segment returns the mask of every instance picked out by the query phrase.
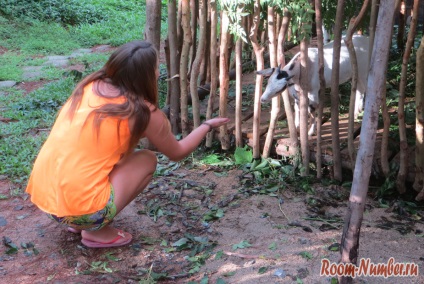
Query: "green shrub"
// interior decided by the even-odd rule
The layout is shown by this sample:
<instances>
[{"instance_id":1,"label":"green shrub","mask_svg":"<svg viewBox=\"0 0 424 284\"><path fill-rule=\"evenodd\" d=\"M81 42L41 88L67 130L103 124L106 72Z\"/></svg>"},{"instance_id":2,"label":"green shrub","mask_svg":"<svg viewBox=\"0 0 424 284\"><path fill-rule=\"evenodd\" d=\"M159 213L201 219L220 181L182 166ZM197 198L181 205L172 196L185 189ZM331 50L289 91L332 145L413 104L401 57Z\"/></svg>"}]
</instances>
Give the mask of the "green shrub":
<instances>
[{"instance_id":1,"label":"green shrub","mask_svg":"<svg viewBox=\"0 0 424 284\"><path fill-rule=\"evenodd\" d=\"M87 23L92 24L101 21L105 18L105 14L99 6L91 5L90 1L70 0L62 1L64 0L41 0L37 1L17 0L0 0L0 11L2 14L12 18L25 18L36 19L41 21L61 23L65 25L75 25L83 23Z\"/></svg>"}]
</instances>

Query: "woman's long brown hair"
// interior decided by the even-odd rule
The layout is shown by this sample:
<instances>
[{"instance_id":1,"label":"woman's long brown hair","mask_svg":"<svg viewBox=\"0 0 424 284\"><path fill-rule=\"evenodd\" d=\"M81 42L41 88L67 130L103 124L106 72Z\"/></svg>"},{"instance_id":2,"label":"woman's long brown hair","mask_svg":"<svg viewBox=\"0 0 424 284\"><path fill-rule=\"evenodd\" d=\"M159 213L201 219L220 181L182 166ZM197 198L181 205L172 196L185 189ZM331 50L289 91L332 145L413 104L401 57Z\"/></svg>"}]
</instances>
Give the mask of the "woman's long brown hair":
<instances>
[{"instance_id":1,"label":"woman's long brown hair","mask_svg":"<svg viewBox=\"0 0 424 284\"><path fill-rule=\"evenodd\" d=\"M100 80L111 84L120 90L120 96L126 96L126 101L121 104L115 104L111 103L103 105L99 108L92 111L94 118L93 123L98 132L102 120L108 117L118 117L119 121L117 127L118 134L121 120L133 118L134 122L133 127L130 131L130 139L128 153L136 146L148 124L150 119L150 111L145 102L146 101L157 107L158 100L157 93L158 94L156 73L158 61L158 53L151 43L144 41L134 41L125 44L118 48L110 57L104 66L99 70L89 75L79 82L73 92L70 98L70 106L68 114L72 118L81 102L84 87L93 81ZM101 96L101 92L96 92Z\"/></svg>"}]
</instances>

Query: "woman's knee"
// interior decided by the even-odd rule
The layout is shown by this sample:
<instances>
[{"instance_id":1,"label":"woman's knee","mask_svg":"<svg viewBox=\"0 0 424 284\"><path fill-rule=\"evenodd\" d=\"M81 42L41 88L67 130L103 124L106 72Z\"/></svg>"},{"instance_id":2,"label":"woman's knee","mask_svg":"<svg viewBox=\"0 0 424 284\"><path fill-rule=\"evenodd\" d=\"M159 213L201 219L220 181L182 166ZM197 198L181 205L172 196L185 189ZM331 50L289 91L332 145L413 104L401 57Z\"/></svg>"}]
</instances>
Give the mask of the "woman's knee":
<instances>
[{"instance_id":1,"label":"woman's knee","mask_svg":"<svg viewBox=\"0 0 424 284\"><path fill-rule=\"evenodd\" d=\"M155 153L149 150L146 150L144 149L137 152L136 152L140 161L140 162L144 168L146 168L150 170L152 174L155 172L157 164L157 158Z\"/></svg>"}]
</instances>

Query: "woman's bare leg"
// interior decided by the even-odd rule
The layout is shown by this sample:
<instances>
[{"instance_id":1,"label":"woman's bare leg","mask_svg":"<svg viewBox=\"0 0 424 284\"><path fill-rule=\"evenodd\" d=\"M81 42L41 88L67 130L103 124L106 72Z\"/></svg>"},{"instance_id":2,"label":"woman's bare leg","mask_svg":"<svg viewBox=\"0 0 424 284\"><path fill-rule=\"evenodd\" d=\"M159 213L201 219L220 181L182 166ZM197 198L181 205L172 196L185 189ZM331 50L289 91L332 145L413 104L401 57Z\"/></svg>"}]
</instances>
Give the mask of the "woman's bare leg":
<instances>
[{"instance_id":1,"label":"woman's bare leg","mask_svg":"<svg viewBox=\"0 0 424 284\"><path fill-rule=\"evenodd\" d=\"M110 180L115 192L115 203L117 211L117 215L123 209L142 192L149 183L156 169L157 161L156 155L152 152L148 150L141 150L133 153L119 162L114 168L110 174ZM92 241L103 242L108 242L116 238L119 230L110 226L106 226L98 231L82 231L82 237ZM125 233L125 236L122 242L131 237L130 233Z\"/></svg>"}]
</instances>

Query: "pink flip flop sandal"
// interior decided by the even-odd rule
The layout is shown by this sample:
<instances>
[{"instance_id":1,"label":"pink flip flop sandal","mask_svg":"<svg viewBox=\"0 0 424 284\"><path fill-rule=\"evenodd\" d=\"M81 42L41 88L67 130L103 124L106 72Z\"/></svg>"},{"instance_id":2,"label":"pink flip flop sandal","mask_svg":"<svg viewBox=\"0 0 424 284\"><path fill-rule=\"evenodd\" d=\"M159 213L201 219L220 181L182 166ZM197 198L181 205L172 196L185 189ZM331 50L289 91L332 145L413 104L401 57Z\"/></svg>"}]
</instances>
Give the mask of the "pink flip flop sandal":
<instances>
[{"instance_id":1,"label":"pink flip flop sandal","mask_svg":"<svg viewBox=\"0 0 424 284\"><path fill-rule=\"evenodd\" d=\"M98 242L85 239L81 239L81 243L90 248L105 248L122 246L127 244L131 242L132 241L132 237L129 238L122 242L117 242L121 239L125 239L127 233L126 233L122 231L118 231L118 236L111 241L109 242Z\"/></svg>"},{"instance_id":2,"label":"pink flip flop sandal","mask_svg":"<svg viewBox=\"0 0 424 284\"><path fill-rule=\"evenodd\" d=\"M69 227L67 228L68 232L70 232L76 234L82 233L81 232L81 230L73 228L74 227Z\"/></svg>"}]
</instances>

